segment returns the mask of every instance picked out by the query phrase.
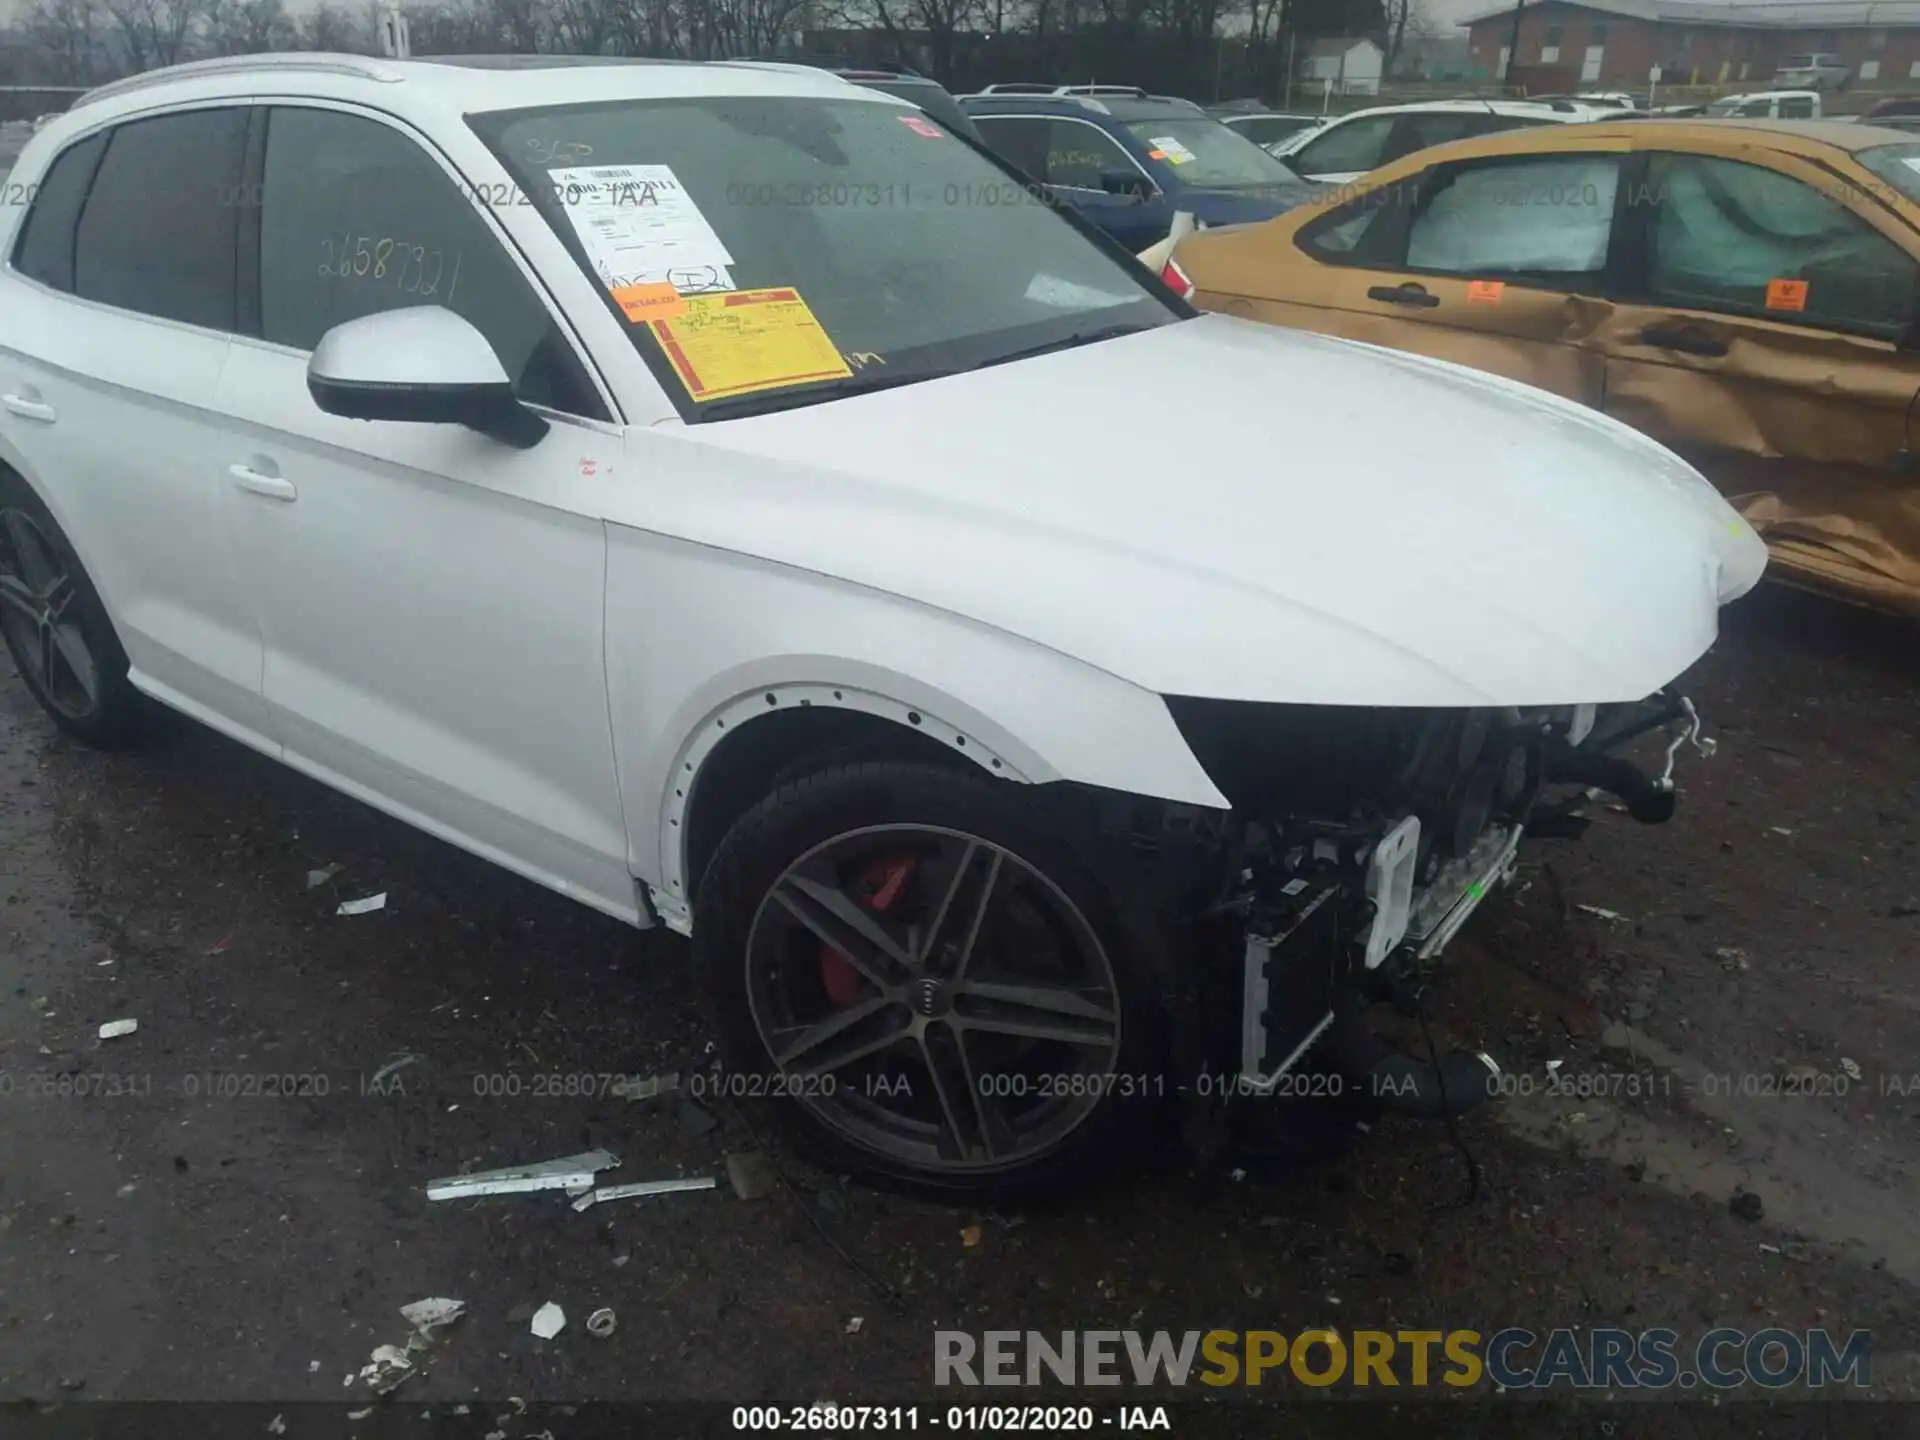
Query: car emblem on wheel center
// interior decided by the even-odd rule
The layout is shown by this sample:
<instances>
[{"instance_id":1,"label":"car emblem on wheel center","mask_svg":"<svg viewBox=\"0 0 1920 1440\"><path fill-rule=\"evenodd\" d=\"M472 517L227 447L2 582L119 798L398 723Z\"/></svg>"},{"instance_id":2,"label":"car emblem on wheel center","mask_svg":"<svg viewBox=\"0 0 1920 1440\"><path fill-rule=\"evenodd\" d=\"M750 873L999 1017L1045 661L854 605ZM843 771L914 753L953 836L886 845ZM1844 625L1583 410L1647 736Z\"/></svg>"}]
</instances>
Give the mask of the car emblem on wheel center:
<instances>
[{"instance_id":1,"label":"car emblem on wheel center","mask_svg":"<svg viewBox=\"0 0 1920 1440\"><path fill-rule=\"evenodd\" d=\"M923 1016L932 1018L945 1013L951 1004L946 985L939 979L928 977L915 981L911 990L912 1003L916 1011Z\"/></svg>"}]
</instances>

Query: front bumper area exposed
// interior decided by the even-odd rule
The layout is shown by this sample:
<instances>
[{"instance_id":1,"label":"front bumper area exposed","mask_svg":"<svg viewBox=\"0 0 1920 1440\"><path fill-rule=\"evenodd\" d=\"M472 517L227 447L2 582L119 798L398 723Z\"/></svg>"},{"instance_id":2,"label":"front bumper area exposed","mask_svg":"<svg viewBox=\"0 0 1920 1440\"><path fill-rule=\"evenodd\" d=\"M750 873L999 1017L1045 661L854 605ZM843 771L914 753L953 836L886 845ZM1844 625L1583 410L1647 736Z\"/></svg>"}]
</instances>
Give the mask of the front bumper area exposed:
<instances>
[{"instance_id":1,"label":"front bumper area exposed","mask_svg":"<svg viewBox=\"0 0 1920 1440\"><path fill-rule=\"evenodd\" d=\"M1447 795L1493 793L1478 833L1463 833L1457 808L1376 818L1370 826L1284 819L1265 827L1236 902L1244 911L1237 1088L1245 1093L1270 1094L1311 1056L1315 1068L1338 1070L1359 1093L1370 1093L1386 1108L1427 1116L1459 1112L1486 1097L1498 1068L1484 1055L1461 1052L1429 1062L1390 1050L1368 1032L1360 1017L1369 1006L1383 1001L1415 1014L1448 946L1487 898L1511 880L1523 836L1576 834L1585 822L1584 808L1599 792L1613 795L1642 823L1660 823L1674 813L1674 762L1683 745L1710 754L1695 707L1683 696L1664 692L1638 704L1564 716L1511 716L1442 788ZM1662 727L1670 732L1663 768L1652 775L1615 752L1616 748ZM1480 778L1489 763L1506 781L1490 791ZM1569 796L1546 798L1552 786L1575 787ZM1523 733L1527 739L1509 749L1509 737Z\"/></svg>"}]
</instances>

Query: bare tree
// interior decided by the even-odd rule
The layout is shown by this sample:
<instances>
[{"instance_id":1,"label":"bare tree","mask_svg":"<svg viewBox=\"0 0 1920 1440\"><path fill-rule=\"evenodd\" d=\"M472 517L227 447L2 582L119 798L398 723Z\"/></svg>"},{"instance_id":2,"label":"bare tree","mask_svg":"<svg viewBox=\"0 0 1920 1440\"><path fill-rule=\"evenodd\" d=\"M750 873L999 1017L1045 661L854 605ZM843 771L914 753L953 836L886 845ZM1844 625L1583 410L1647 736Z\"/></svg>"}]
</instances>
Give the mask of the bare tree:
<instances>
[{"instance_id":1,"label":"bare tree","mask_svg":"<svg viewBox=\"0 0 1920 1440\"><path fill-rule=\"evenodd\" d=\"M482 53L498 48L492 37L492 16L475 0L447 0L445 2L411 8L407 11L411 48L417 55L449 55Z\"/></svg>"},{"instance_id":2,"label":"bare tree","mask_svg":"<svg viewBox=\"0 0 1920 1440\"><path fill-rule=\"evenodd\" d=\"M850 0L838 13L839 22L853 28L878 28L897 48L904 49L924 43L929 64L936 75L947 74L953 65L959 34L977 29L986 17L983 0ZM1144 4L1146 0L1126 0L1130 3Z\"/></svg>"},{"instance_id":3,"label":"bare tree","mask_svg":"<svg viewBox=\"0 0 1920 1440\"><path fill-rule=\"evenodd\" d=\"M556 47L568 53L595 55L605 52L619 29L620 14L618 0L555 0L551 10L552 41Z\"/></svg>"},{"instance_id":4,"label":"bare tree","mask_svg":"<svg viewBox=\"0 0 1920 1440\"><path fill-rule=\"evenodd\" d=\"M1382 0L1386 24L1386 42L1382 70L1383 75L1392 76L1407 39L1419 40L1429 27L1422 0Z\"/></svg>"},{"instance_id":5,"label":"bare tree","mask_svg":"<svg viewBox=\"0 0 1920 1440\"><path fill-rule=\"evenodd\" d=\"M177 63L202 14L202 0L104 0L105 9L129 71L134 72Z\"/></svg>"},{"instance_id":6,"label":"bare tree","mask_svg":"<svg viewBox=\"0 0 1920 1440\"><path fill-rule=\"evenodd\" d=\"M100 77L101 33L106 22L96 0L38 0L23 18L22 30L32 50L39 52L51 83L93 85Z\"/></svg>"},{"instance_id":7,"label":"bare tree","mask_svg":"<svg viewBox=\"0 0 1920 1440\"><path fill-rule=\"evenodd\" d=\"M773 53L808 8L807 0L704 0L704 27L706 34L705 56L712 59L733 56L757 56Z\"/></svg>"},{"instance_id":8,"label":"bare tree","mask_svg":"<svg viewBox=\"0 0 1920 1440\"><path fill-rule=\"evenodd\" d=\"M207 15L205 30L208 47L216 54L225 55L261 53L291 48L296 38L295 27L285 12L284 0L213 0Z\"/></svg>"},{"instance_id":9,"label":"bare tree","mask_svg":"<svg viewBox=\"0 0 1920 1440\"><path fill-rule=\"evenodd\" d=\"M308 51L359 52L366 48L365 38L353 20L330 0L324 0L317 8L299 20L296 29L298 48Z\"/></svg>"}]
</instances>

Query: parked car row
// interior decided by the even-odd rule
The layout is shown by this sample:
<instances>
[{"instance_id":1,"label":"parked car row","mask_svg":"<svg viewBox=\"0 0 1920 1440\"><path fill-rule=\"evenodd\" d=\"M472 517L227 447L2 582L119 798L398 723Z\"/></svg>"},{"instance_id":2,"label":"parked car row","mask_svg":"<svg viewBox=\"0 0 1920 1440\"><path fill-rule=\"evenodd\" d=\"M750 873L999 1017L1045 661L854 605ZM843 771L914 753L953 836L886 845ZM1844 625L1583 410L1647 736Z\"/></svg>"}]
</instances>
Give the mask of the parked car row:
<instances>
[{"instance_id":1,"label":"parked car row","mask_svg":"<svg viewBox=\"0 0 1920 1440\"><path fill-rule=\"evenodd\" d=\"M1369 1028L1370 1007L1420 995L1453 936L1511 873L1523 834L1573 831L1596 788L1649 824L1675 812L1674 758L1702 721L1673 683L1715 640L1720 608L1758 583L1766 553L1752 530L1683 459L1588 406L1461 368L1197 310L1008 166L875 78L786 64L268 54L193 63L103 86L26 142L0 216L0 634L52 722L93 743L125 740L155 701L614 918L684 934L736 1087L839 1173L860 1170L938 1194L1001 1197L1093 1177L1176 1136L1220 1136L1252 1116L1351 1138L1356 1114L1449 1115L1498 1088L1486 1056L1401 1052ZM1229 190L1279 163L1204 115L1137 96L983 96L967 102L977 125L1044 124L1027 163L1107 197L1106 172ZM1211 306L1262 293L1296 232L1354 265L1404 261L1405 210L1320 208L1222 233L1227 249L1184 255ZM1502 264L1592 262L1563 204ZM1665 729L1666 768L1643 771L1619 747Z\"/></svg>"},{"instance_id":2,"label":"parked car row","mask_svg":"<svg viewBox=\"0 0 1920 1440\"><path fill-rule=\"evenodd\" d=\"M1534 385L1631 424L1694 462L1769 540L1780 576L1869 605L1920 615L1920 431L1920 139L1873 123L1648 120L1514 130L1411 154L1366 176L1341 205L1314 207L1264 225L1192 234L1145 257L1198 306L1457 361Z\"/></svg>"}]
</instances>

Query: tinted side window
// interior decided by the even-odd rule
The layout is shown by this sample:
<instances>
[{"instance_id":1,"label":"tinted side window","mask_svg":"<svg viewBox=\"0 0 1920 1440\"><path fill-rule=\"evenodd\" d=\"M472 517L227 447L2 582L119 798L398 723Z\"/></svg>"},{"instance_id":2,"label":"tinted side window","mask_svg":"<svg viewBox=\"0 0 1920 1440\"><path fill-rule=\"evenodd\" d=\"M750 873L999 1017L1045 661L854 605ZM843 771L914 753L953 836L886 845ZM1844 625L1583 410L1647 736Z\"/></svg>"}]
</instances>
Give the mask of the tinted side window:
<instances>
[{"instance_id":1,"label":"tinted side window","mask_svg":"<svg viewBox=\"0 0 1920 1440\"><path fill-rule=\"evenodd\" d=\"M1337 124L1320 137L1308 143L1289 160L1293 168L1303 174L1341 174L1371 170L1379 165L1396 117L1378 116Z\"/></svg>"},{"instance_id":2,"label":"tinted side window","mask_svg":"<svg viewBox=\"0 0 1920 1440\"><path fill-rule=\"evenodd\" d=\"M1100 190L1102 171L1121 170L1135 174L1137 167L1118 143L1094 125L1074 120L1052 120L1050 127L1044 179L1051 184L1091 190Z\"/></svg>"},{"instance_id":3,"label":"tinted side window","mask_svg":"<svg viewBox=\"0 0 1920 1440\"><path fill-rule=\"evenodd\" d=\"M1653 156L1649 172L1651 248L1647 281L1650 299L1668 304L1897 336L1914 312L1920 293L1920 269L1901 249L1842 206L1792 177L1742 162L1699 156L1665 154Z\"/></svg>"},{"instance_id":4,"label":"tinted side window","mask_svg":"<svg viewBox=\"0 0 1920 1440\"><path fill-rule=\"evenodd\" d=\"M260 273L262 336L268 341L310 351L330 327L371 314L420 305L442 305L471 322L488 339L520 398L574 414L605 418L605 410L552 316L466 197L440 166L406 135L369 119L333 111L276 106L269 115L260 212Z\"/></svg>"},{"instance_id":5,"label":"tinted side window","mask_svg":"<svg viewBox=\"0 0 1920 1440\"><path fill-rule=\"evenodd\" d=\"M1499 118L1482 114L1450 112L1417 112L1400 117L1379 163L1385 163L1430 147L1484 132L1488 127L1485 122Z\"/></svg>"},{"instance_id":6,"label":"tinted side window","mask_svg":"<svg viewBox=\"0 0 1920 1440\"><path fill-rule=\"evenodd\" d=\"M236 251L238 207L233 203L241 178L247 119L244 107L190 111L127 123L112 130L79 221L75 251L75 291L82 297L141 313L215 329L232 330L236 322Z\"/></svg>"},{"instance_id":7,"label":"tinted side window","mask_svg":"<svg viewBox=\"0 0 1920 1440\"><path fill-rule=\"evenodd\" d=\"M1049 122L1042 118L975 116L975 123L989 148L1034 180L1045 180Z\"/></svg>"},{"instance_id":8,"label":"tinted side window","mask_svg":"<svg viewBox=\"0 0 1920 1440\"><path fill-rule=\"evenodd\" d=\"M16 268L23 274L59 290L71 291L74 283L74 253L77 228L81 207L105 144L104 133L87 138L62 152L44 175L23 226L14 261Z\"/></svg>"}]
</instances>

